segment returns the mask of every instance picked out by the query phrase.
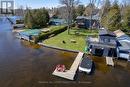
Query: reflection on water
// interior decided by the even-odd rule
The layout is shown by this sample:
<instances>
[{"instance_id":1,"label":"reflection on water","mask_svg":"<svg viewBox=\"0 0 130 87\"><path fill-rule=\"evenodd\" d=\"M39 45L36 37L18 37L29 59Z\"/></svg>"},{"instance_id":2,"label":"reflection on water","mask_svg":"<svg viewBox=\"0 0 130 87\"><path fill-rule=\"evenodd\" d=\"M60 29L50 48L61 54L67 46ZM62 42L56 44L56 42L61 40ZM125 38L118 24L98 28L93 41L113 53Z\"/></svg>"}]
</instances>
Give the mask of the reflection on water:
<instances>
[{"instance_id":1,"label":"reflection on water","mask_svg":"<svg viewBox=\"0 0 130 87\"><path fill-rule=\"evenodd\" d=\"M0 87L87 87L85 86L94 87L129 87L130 85L130 81L129 83L130 77L130 66L129 62L123 61L117 61L116 66L117 67L112 67L106 66L105 60L104 58L91 56L90 57L94 60L96 69L92 75L87 75L83 73L77 73L77 77L76 81L70 81L52 75L53 70L54 70L56 65L59 64L65 64L68 70L75 59L76 55L75 53L65 52L39 46L40 45L33 44L26 41L22 41L14 37L16 36L11 31L11 25L7 22L3 21L5 22L0 22Z\"/></svg>"},{"instance_id":2,"label":"reflection on water","mask_svg":"<svg viewBox=\"0 0 130 87\"><path fill-rule=\"evenodd\" d=\"M37 49L41 48L41 46L37 44L34 44L34 43L23 40L21 40L21 44L26 47Z\"/></svg>"}]
</instances>

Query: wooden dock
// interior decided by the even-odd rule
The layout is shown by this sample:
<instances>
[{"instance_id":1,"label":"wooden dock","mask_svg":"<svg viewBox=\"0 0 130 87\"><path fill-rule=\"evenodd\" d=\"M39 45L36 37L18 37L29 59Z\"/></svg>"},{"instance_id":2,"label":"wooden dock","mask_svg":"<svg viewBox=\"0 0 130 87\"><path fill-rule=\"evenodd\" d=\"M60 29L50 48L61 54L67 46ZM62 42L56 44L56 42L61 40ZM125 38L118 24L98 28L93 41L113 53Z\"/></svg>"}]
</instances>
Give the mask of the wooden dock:
<instances>
[{"instance_id":1,"label":"wooden dock","mask_svg":"<svg viewBox=\"0 0 130 87\"><path fill-rule=\"evenodd\" d=\"M59 72L56 70L52 73L53 75L61 77L66 79L73 80L74 80L74 77L78 68L79 64L80 63L84 53L80 52L79 52L71 67L70 70L66 70L66 72Z\"/></svg>"},{"instance_id":2,"label":"wooden dock","mask_svg":"<svg viewBox=\"0 0 130 87\"><path fill-rule=\"evenodd\" d=\"M109 65L114 66L113 58L111 57L106 57L106 64Z\"/></svg>"}]
</instances>

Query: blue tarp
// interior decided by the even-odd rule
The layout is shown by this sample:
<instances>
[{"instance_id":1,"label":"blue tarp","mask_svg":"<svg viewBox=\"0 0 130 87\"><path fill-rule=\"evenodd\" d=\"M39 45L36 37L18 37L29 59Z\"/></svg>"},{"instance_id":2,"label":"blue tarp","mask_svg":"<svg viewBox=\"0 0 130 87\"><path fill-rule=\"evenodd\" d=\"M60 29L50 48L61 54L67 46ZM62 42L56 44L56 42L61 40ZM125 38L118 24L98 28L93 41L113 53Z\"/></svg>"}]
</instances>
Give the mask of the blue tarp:
<instances>
[{"instance_id":1,"label":"blue tarp","mask_svg":"<svg viewBox=\"0 0 130 87\"><path fill-rule=\"evenodd\" d=\"M35 30L28 30L18 33L21 35L31 36L35 36L39 35L41 31L37 29L33 29Z\"/></svg>"}]
</instances>

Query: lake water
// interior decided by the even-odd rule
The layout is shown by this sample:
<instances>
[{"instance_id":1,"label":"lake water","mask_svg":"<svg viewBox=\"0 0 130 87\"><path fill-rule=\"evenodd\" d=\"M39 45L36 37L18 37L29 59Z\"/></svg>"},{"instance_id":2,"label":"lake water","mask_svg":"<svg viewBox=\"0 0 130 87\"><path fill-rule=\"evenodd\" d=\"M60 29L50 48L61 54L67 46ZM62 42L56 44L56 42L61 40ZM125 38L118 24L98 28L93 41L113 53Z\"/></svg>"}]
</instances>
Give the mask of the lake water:
<instances>
[{"instance_id":1,"label":"lake water","mask_svg":"<svg viewBox=\"0 0 130 87\"><path fill-rule=\"evenodd\" d=\"M4 19L5 20L0 20L0 87L130 87L130 63L122 60L118 60L115 67L110 67L105 65L105 59L100 57L96 57L92 56L91 58L94 60L96 69L94 71L91 75L87 75L83 73L77 73L77 77L75 81L71 81L61 78L51 75L54 70L56 65L59 64L65 64L68 69L70 69L69 68L73 62L77 54L68 52L60 51L48 48L46 48L24 41L22 41L16 38L14 33L12 33L12 27L8 21Z\"/></svg>"}]
</instances>

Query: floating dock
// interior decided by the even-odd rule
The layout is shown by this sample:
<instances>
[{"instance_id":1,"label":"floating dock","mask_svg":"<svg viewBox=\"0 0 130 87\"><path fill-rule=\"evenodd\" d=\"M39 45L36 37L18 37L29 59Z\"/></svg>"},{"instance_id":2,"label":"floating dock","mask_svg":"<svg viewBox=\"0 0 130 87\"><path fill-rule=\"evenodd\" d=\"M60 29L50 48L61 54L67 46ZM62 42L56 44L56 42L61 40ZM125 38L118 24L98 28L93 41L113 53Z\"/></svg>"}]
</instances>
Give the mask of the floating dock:
<instances>
[{"instance_id":1,"label":"floating dock","mask_svg":"<svg viewBox=\"0 0 130 87\"><path fill-rule=\"evenodd\" d=\"M109 65L114 66L113 58L111 57L106 57L106 64Z\"/></svg>"},{"instance_id":2,"label":"floating dock","mask_svg":"<svg viewBox=\"0 0 130 87\"><path fill-rule=\"evenodd\" d=\"M73 80L74 80L74 77L78 68L79 64L80 63L82 58L84 54L85 53L79 52L71 67L70 70L66 70L66 72L58 72L55 68L55 70L52 74L56 76L58 76L66 79Z\"/></svg>"}]
</instances>

